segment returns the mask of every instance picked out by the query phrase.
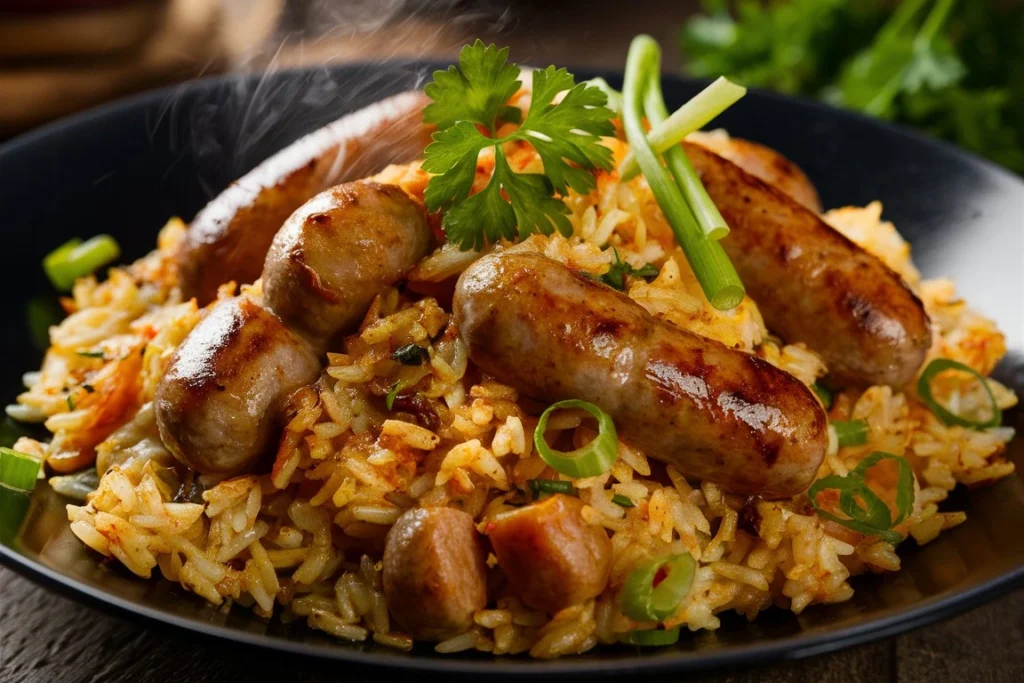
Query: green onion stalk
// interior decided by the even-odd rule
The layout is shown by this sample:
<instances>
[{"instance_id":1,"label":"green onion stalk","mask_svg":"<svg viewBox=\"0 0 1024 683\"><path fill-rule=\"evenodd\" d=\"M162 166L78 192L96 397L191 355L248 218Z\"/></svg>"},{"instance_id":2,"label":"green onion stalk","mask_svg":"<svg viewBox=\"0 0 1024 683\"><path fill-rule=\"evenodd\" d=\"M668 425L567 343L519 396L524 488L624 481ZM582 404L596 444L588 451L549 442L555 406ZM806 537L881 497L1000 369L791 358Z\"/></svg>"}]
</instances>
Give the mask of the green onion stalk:
<instances>
[{"instance_id":1,"label":"green onion stalk","mask_svg":"<svg viewBox=\"0 0 1024 683\"><path fill-rule=\"evenodd\" d=\"M691 99L670 116L665 115L656 123L651 119L651 130L647 133L647 138L655 152L660 154L679 144L688 135L700 129L745 95L747 90L723 77L719 78ZM634 154L630 153L623 160L619 167L620 174L624 180L628 180L638 174L640 169Z\"/></svg>"},{"instance_id":2,"label":"green onion stalk","mask_svg":"<svg viewBox=\"0 0 1024 683\"><path fill-rule=\"evenodd\" d=\"M720 244L707 236L698 224L679 185L662 163L649 142L643 124L643 104L652 82L659 78L660 49L652 37L640 35L633 40L627 59L623 98L623 123L628 141L654 195L673 230L708 301L718 310L729 310L741 302L745 294L743 285L731 262Z\"/></svg>"}]
</instances>

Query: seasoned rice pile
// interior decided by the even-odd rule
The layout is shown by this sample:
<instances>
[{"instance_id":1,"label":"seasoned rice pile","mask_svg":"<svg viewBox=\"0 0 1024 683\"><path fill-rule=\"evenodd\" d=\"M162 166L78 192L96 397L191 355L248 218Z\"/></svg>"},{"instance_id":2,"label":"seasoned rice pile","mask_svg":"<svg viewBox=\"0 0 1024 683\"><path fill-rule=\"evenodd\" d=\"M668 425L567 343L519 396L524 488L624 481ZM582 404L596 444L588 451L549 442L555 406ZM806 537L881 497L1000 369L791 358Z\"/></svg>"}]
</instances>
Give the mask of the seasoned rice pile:
<instances>
[{"instance_id":1,"label":"seasoned rice pile","mask_svg":"<svg viewBox=\"0 0 1024 683\"><path fill-rule=\"evenodd\" d=\"M23 439L15 448L45 457L57 472L72 472L90 464L94 453L103 479L84 505L67 505L71 528L85 544L144 578L160 574L216 605L241 604L266 617L300 620L340 638L408 649L414 644L390 622L381 580L383 538L402 512L414 506L454 506L472 515L483 533L492 517L528 500L528 480L562 478L533 451L533 433L541 408L474 369L442 298L418 295L465 268L477 255L443 247L418 265L405 289L380 293L358 331L329 357L319 382L297 393L271 470L221 481L182 472L157 437L151 400L176 347L204 314L193 301L181 302L170 258L185 229L173 220L162 231L157 252L101 282L81 279L67 305L71 315L51 332L52 348L12 410L19 419L41 421L55 434L50 445ZM727 495L711 483L693 481L620 442L618 460L608 474L576 481L586 521L608 529L614 552L610 587L597 599L548 615L532 611L506 592L493 554L488 559L493 602L476 614L473 630L436 645L438 652L477 650L548 657L583 652L640 626L618 612L615 591L639 562L687 550L699 563L692 590L665 626L713 630L730 609L751 618L772 605L798 613L813 604L845 601L853 595L852 575L900 569L900 559L891 545L816 516L805 495L773 503ZM511 248L534 250L596 277L609 269L614 253L637 267L654 262L660 271L652 282L632 278L627 294L657 317L763 358L810 384L828 372L822 360L802 344L784 344L767 330L753 300L724 313L709 306L642 177L623 184L615 174L601 174L592 194L567 196L575 232L571 238L535 236ZM955 485L990 483L1014 471L1002 455L1012 429L971 430L942 425L912 392L879 386L837 394L829 418L867 420L870 441L858 447L831 447L818 475L847 474L872 450L905 456L915 471L914 512L895 529L923 544L966 519L964 513L937 511ZM987 375L1005 352L1004 339L993 323L966 306L948 280L921 280L906 244L875 204L830 211L825 220L899 272L924 301L935 330L930 357L953 358ZM935 382L936 398L963 414L988 406L977 382L952 374ZM416 164L385 169L378 177L421 199L428 176ZM581 445L594 435L578 414L562 412L548 424ZM429 363L403 367L390 357L395 349L412 342L429 348ZM517 170L539 163L526 146L509 152ZM1017 402L1011 390L989 381L1001 409ZM400 388L391 411L384 398L397 382ZM616 493L636 505L627 509L611 502ZM482 158L478 175L483 183L491 170ZM624 144L611 140L617 159L625 153ZM242 289L259 298L260 283Z\"/></svg>"}]
</instances>

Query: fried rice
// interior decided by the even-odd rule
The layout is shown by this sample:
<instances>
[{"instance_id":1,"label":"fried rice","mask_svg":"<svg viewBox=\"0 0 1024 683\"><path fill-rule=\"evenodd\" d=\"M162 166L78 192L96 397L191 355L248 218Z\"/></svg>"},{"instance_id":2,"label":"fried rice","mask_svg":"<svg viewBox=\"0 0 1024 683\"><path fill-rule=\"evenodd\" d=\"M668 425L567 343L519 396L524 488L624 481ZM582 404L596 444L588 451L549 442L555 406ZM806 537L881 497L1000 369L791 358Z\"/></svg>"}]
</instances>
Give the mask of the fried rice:
<instances>
[{"instance_id":1,"label":"fried rice","mask_svg":"<svg viewBox=\"0 0 1024 683\"><path fill-rule=\"evenodd\" d=\"M144 579L163 576L215 605L247 607L262 617L299 620L338 638L409 650L414 642L392 622L382 587L382 548L387 531L403 512L414 507L454 506L470 514L481 529L521 498L532 478L564 479L533 450L538 406L474 368L441 297L416 295L457 274L479 255L445 246L424 259L409 276L409 286L380 292L358 330L328 355L320 380L294 394L272 467L224 480L183 471L159 440L152 404L156 387L177 347L208 310L180 297L172 257L187 228L175 218L162 229L155 252L127 267L110 269L108 279L81 278L65 303L70 316L50 330L51 344L40 371L25 375L27 390L7 412L20 420L43 422L54 435L50 444L23 438L14 448L46 459L52 471L64 475L95 463L102 479L85 503L66 506L72 531L85 545ZM475 614L472 629L435 645L439 653L473 650L547 658L581 653L641 626L620 612L614 595L638 562L686 551L698 562L693 587L665 626L714 631L723 612L734 611L751 619L772 606L798 614L811 605L850 600L858 573L899 571L901 559L891 544L817 517L805 494L783 502L739 498L708 482L692 481L621 442L614 467L602 476L575 480L586 522L607 529L613 550L611 577L601 596L550 615L530 609L505 589L495 555L487 557L493 601ZM766 328L755 302L748 298L729 312L710 307L642 176L624 183L613 173L601 173L593 193L565 196L574 235L533 236L512 248L535 251L596 277L609 270L614 252L632 265L656 264L659 275L649 282L633 277L626 294L656 317L764 359L810 385L829 371L822 359L802 344L784 344ZM866 445L839 448L834 437L818 476L849 473L865 455L880 450L907 458L915 474L913 511L896 529L923 545L965 520L965 513L938 510L956 484L973 486L1007 477L1015 468L1001 456L1014 431L1005 427L978 431L942 424L909 388L873 387L836 393L829 418L866 420L870 430ZM921 298L933 324L933 344L927 358L952 358L987 376L1007 350L996 324L967 306L948 279L921 280L907 246L878 203L828 211L824 220L895 270ZM984 411L988 397L972 379L956 374L935 381L935 398L961 412ZM421 200L429 176L416 163L387 168L376 176ZM548 429L567 433L578 446L593 437L591 428L572 412L553 416ZM394 350L409 343L428 348L429 362L406 367L391 359ZM525 143L507 152L517 171L541 163ZM1017 397L994 379L988 382L1001 409L1014 405ZM389 411L384 398L398 382L404 388ZM480 157L478 183L489 178L489 159ZM618 160L626 154L625 142L608 140ZM258 300L260 282L240 288ZM220 298L236 294L235 283L224 283ZM629 498L633 508L612 503L612 496Z\"/></svg>"}]
</instances>

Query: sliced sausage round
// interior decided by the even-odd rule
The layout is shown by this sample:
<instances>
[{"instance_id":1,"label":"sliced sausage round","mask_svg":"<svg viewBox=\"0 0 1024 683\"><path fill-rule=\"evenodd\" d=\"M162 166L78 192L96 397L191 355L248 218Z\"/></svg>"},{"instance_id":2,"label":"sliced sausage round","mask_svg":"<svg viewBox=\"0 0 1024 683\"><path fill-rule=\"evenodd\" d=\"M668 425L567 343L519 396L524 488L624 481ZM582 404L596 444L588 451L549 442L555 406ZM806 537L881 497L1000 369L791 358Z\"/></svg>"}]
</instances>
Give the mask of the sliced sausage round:
<instances>
[{"instance_id":1,"label":"sliced sausage round","mask_svg":"<svg viewBox=\"0 0 1024 683\"><path fill-rule=\"evenodd\" d=\"M587 523L580 514L584 504L579 498L558 494L521 508L496 516L488 526L487 533L502 571L525 605L550 613L595 597L603 592L608 582L612 560L611 542L604 528Z\"/></svg>"},{"instance_id":2,"label":"sliced sausage round","mask_svg":"<svg viewBox=\"0 0 1024 683\"><path fill-rule=\"evenodd\" d=\"M440 641L463 633L473 627L473 613L484 608L487 602L485 552L482 540L469 514L451 507L410 509L401 516L387 534L383 559L383 586L389 610L399 625L416 640Z\"/></svg>"}]
</instances>

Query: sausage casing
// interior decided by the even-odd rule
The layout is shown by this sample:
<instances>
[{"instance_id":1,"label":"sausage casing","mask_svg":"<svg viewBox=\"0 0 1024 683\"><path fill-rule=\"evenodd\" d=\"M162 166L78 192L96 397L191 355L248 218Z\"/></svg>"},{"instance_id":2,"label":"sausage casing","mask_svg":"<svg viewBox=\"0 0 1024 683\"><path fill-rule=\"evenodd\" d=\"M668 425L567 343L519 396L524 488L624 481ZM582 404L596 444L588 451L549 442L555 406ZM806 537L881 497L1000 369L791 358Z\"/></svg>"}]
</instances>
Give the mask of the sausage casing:
<instances>
[{"instance_id":1,"label":"sausage casing","mask_svg":"<svg viewBox=\"0 0 1024 683\"><path fill-rule=\"evenodd\" d=\"M345 331L357 326L376 295L406 274L429 251L431 235L424 210L398 187L366 180L340 185L320 193L291 215L277 234L267 255L263 272L263 289L265 303L292 328L317 344L326 340L340 330Z\"/></svg>"},{"instance_id":2,"label":"sausage casing","mask_svg":"<svg viewBox=\"0 0 1024 683\"><path fill-rule=\"evenodd\" d=\"M181 345L157 388L155 406L160 436L165 445L180 462L199 472L214 474L232 474L250 467L270 450L280 424L279 414L287 397L298 388L315 381L320 371L320 362L308 344L285 327L278 318L252 300L243 296L218 302L190 333Z\"/></svg>"},{"instance_id":3,"label":"sausage casing","mask_svg":"<svg viewBox=\"0 0 1024 683\"><path fill-rule=\"evenodd\" d=\"M483 543L470 515L460 510L441 507L437 508L416 508L403 513L388 532L383 558L383 586L390 611L401 626L414 638L431 641L443 640L463 633L473 626L473 614L487 605L485 553Z\"/></svg>"},{"instance_id":4,"label":"sausage casing","mask_svg":"<svg viewBox=\"0 0 1024 683\"><path fill-rule=\"evenodd\" d=\"M732 162L754 176L782 191L804 206L817 213L823 210L816 188L801 168L775 150L762 144L740 138L730 137L722 137L706 133L697 133L688 137L687 141L704 147Z\"/></svg>"},{"instance_id":5,"label":"sausage casing","mask_svg":"<svg viewBox=\"0 0 1024 683\"><path fill-rule=\"evenodd\" d=\"M802 341L821 355L837 384L902 386L913 379L930 345L930 323L921 303L895 272L828 225L814 212L725 159L696 144L683 144L708 193L732 230L722 242L749 294L756 302L769 329L791 342Z\"/></svg>"},{"instance_id":6,"label":"sausage casing","mask_svg":"<svg viewBox=\"0 0 1024 683\"><path fill-rule=\"evenodd\" d=\"M335 184L374 173L390 163L409 162L419 157L430 140L431 130L421 123L422 107L429 101L423 92L401 93L346 116L302 138L265 161L230 186L198 213L191 223L185 240L176 258L181 286L186 297L196 297L202 306L213 300L220 285L231 280L241 283L251 283L259 276L263 261L274 236L288 216L317 193Z\"/></svg>"},{"instance_id":7,"label":"sausage casing","mask_svg":"<svg viewBox=\"0 0 1024 683\"><path fill-rule=\"evenodd\" d=\"M481 369L528 395L549 401L573 398L593 402L611 415L622 439L652 457L674 465L686 476L712 481L735 494L759 494L767 498L785 498L808 488L827 448L827 418L808 388L795 378L764 361L661 321L621 293L569 271L566 267L532 252L505 252L484 257L467 269L458 281L453 306L454 318L475 362Z\"/></svg>"}]
</instances>

